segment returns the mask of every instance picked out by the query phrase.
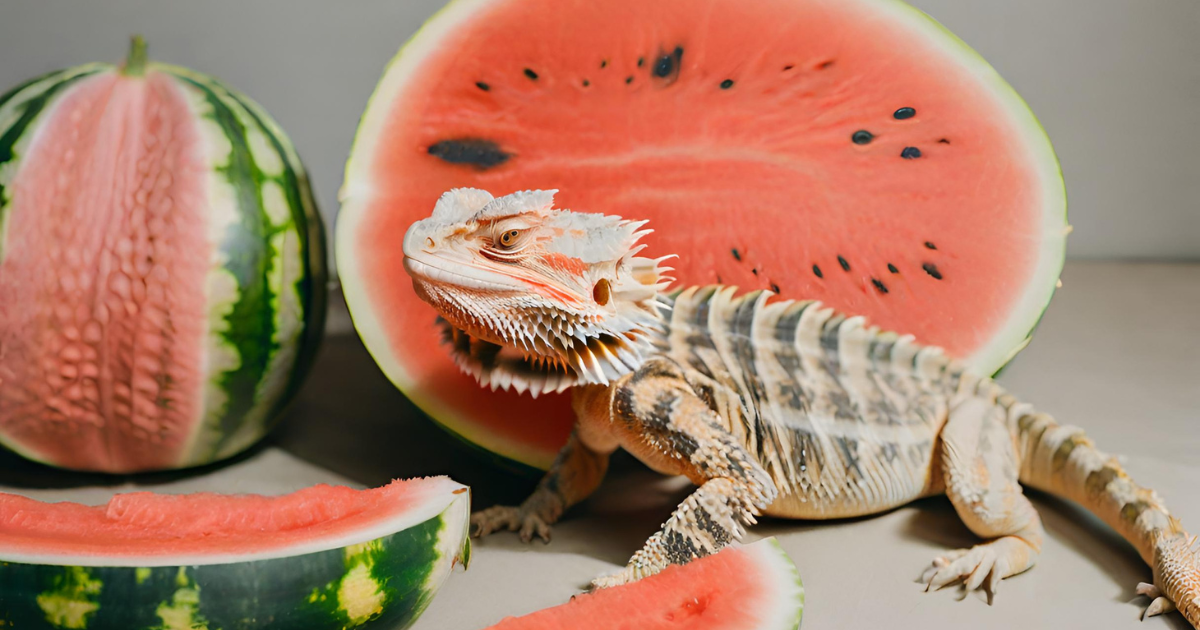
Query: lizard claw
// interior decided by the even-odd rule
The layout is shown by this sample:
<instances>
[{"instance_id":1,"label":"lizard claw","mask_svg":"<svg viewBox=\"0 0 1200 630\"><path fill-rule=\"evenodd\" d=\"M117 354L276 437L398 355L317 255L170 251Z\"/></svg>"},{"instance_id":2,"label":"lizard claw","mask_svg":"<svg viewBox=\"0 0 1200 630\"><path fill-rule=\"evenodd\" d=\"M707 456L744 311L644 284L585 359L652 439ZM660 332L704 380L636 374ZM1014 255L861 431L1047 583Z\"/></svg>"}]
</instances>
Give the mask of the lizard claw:
<instances>
[{"instance_id":1,"label":"lizard claw","mask_svg":"<svg viewBox=\"0 0 1200 630\"><path fill-rule=\"evenodd\" d=\"M545 542L549 543L551 527L542 517L536 514L523 511L520 507L504 506L495 506L471 514L471 537L476 538L481 538L497 531L516 531L523 542L529 543L535 534Z\"/></svg>"},{"instance_id":2,"label":"lizard claw","mask_svg":"<svg viewBox=\"0 0 1200 630\"><path fill-rule=\"evenodd\" d=\"M1156 585L1142 582L1137 585L1136 591L1137 595L1149 597L1152 601L1143 613L1142 619L1144 620L1151 617L1172 612L1177 609L1174 604Z\"/></svg>"}]
</instances>

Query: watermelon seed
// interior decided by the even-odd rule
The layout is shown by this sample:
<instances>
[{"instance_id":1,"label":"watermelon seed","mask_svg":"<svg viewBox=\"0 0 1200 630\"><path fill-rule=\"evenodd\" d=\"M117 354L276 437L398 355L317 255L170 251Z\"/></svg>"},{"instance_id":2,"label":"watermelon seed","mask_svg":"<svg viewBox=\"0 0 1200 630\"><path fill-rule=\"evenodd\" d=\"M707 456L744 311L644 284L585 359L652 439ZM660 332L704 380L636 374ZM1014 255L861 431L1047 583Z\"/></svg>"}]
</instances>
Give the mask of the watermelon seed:
<instances>
[{"instance_id":1,"label":"watermelon seed","mask_svg":"<svg viewBox=\"0 0 1200 630\"><path fill-rule=\"evenodd\" d=\"M783 66L783 71L788 71L793 69L795 65L790 64Z\"/></svg>"},{"instance_id":2,"label":"watermelon seed","mask_svg":"<svg viewBox=\"0 0 1200 630\"><path fill-rule=\"evenodd\" d=\"M734 247L731 251L732 255L734 259L740 262L742 259L739 251L735 248Z\"/></svg>"},{"instance_id":3,"label":"watermelon seed","mask_svg":"<svg viewBox=\"0 0 1200 630\"><path fill-rule=\"evenodd\" d=\"M817 65L817 70L824 70L833 65L835 60L827 60Z\"/></svg>"},{"instance_id":4,"label":"watermelon seed","mask_svg":"<svg viewBox=\"0 0 1200 630\"><path fill-rule=\"evenodd\" d=\"M823 278L823 274L820 268L816 263L812 267L813 273L819 278Z\"/></svg>"},{"instance_id":5,"label":"watermelon seed","mask_svg":"<svg viewBox=\"0 0 1200 630\"><path fill-rule=\"evenodd\" d=\"M950 141L946 138L942 138L937 142L944 144L950 144Z\"/></svg>"},{"instance_id":6,"label":"watermelon seed","mask_svg":"<svg viewBox=\"0 0 1200 630\"><path fill-rule=\"evenodd\" d=\"M887 267L889 271L893 274L898 274L899 272L898 268L894 265L890 263L888 263Z\"/></svg>"},{"instance_id":7,"label":"watermelon seed","mask_svg":"<svg viewBox=\"0 0 1200 630\"><path fill-rule=\"evenodd\" d=\"M490 87L487 83L479 81L481 82L476 82L475 84L477 88L483 91L490 91Z\"/></svg>"},{"instance_id":8,"label":"watermelon seed","mask_svg":"<svg viewBox=\"0 0 1200 630\"><path fill-rule=\"evenodd\" d=\"M889 291L884 283L878 279L872 277L871 280L872 283L879 292L886 295Z\"/></svg>"},{"instance_id":9,"label":"watermelon seed","mask_svg":"<svg viewBox=\"0 0 1200 630\"><path fill-rule=\"evenodd\" d=\"M665 79L674 75L678 72L683 51L682 47L677 47L670 53L664 54L657 60L653 69L653 73L656 77Z\"/></svg>"},{"instance_id":10,"label":"watermelon seed","mask_svg":"<svg viewBox=\"0 0 1200 630\"><path fill-rule=\"evenodd\" d=\"M935 264L931 263L924 263L922 267L926 273L934 278L940 280L944 278L941 273L938 269Z\"/></svg>"},{"instance_id":11,"label":"watermelon seed","mask_svg":"<svg viewBox=\"0 0 1200 630\"><path fill-rule=\"evenodd\" d=\"M734 81L731 79L726 79L720 83L720 89L729 89L734 85Z\"/></svg>"},{"instance_id":12,"label":"watermelon seed","mask_svg":"<svg viewBox=\"0 0 1200 630\"><path fill-rule=\"evenodd\" d=\"M532 80L538 80L538 74L531 69L525 67L524 72L525 76Z\"/></svg>"},{"instance_id":13,"label":"watermelon seed","mask_svg":"<svg viewBox=\"0 0 1200 630\"><path fill-rule=\"evenodd\" d=\"M859 145L865 145L869 143L874 139L874 135L870 132L866 130L857 130L852 136L852 143Z\"/></svg>"},{"instance_id":14,"label":"watermelon seed","mask_svg":"<svg viewBox=\"0 0 1200 630\"><path fill-rule=\"evenodd\" d=\"M915 109L911 107L903 107L896 110L893 115L895 119L899 120L903 120L911 118L915 116Z\"/></svg>"},{"instance_id":15,"label":"watermelon seed","mask_svg":"<svg viewBox=\"0 0 1200 630\"><path fill-rule=\"evenodd\" d=\"M915 159L921 157L921 151L916 147L905 147L901 152L900 156L905 159Z\"/></svg>"},{"instance_id":16,"label":"watermelon seed","mask_svg":"<svg viewBox=\"0 0 1200 630\"><path fill-rule=\"evenodd\" d=\"M631 84L634 79L633 75L626 77L625 82L627 84Z\"/></svg>"},{"instance_id":17,"label":"watermelon seed","mask_svg":"<svg viewBox=\"0 0 1200 630\"><path fill-rule=\"evenodd\" d=\"M781 292L781 289L777 283L771 282L769 286L772 291L773 292L777 294Z\"/></svg>"},{"instance_id":18,"label":"watermelon seed","mask_svg":"<svg viewBox=\"0 0 1200 630\"><path fill-rule=\"evenodd\" d=\"M850 271L851 267L847 260L843 257L840 254L837 258L840 265L844 271Z\"/></svg>"},{"instance_id":19,"label":"watermelon seed","mask_svg":"<svg viewBox=\"0 0 1200 630\"><path fill-rule=\"evenodd\" d=\"M600 68L606 68L608 64L608 60L607 59L603 60L602 60L600 64Z\"/></svg>"},{"instance_id":20,"label":"watermelon seed","mask_svg":"<svg viewBox=\"0 0 1200 630\"><path fill-rule=\"evenodd\" d=\"M752 268L752 274L757 277L759 272L758 272L757 268Z\"/></svg>"},{"instance_id":21,"label":"watermelon seed","mask_svg":"<svg viewBox=\"0 0 1200 630\"><path fill-rule=\"evenodd\" d=\"M585 87L591 86L589 80L585 79L582 82L582 86Z\"/></svg>"},{"instance_id":22,"label":"watermelon seed","mask_svg":"<svg viewBox=\"0 0 1200 630\"><path fill-rule=\"evenodd\" d=\"M935 244L929 241L927 241L923 243L925 247L931 250L936 250L937 248Z\"/></svg>"},{"instance_id":23,"label":"watermelon seed","mask_svg":"<svg viewBox=\"0 0 1200 630\"><path fill-rule=\"evenodd\" d=\"M637 61L637 67L643 67L644 63L644 57L639 57Z\"/></svg>"},{"instance_id":24,"label":"watermelon seed","mask_svg":"<svg viewBox=\"0 0 1200 630\"><path fill-rule=\"evenodd\" d=\"M472 165L480 169L485 169L497 166L508 160L511 156L500 148L498 144L489 140L473 138L460 138L440 141L430 146L426 151L431 155L451 164L465 164Z\"/></svg>"}]
</instances>

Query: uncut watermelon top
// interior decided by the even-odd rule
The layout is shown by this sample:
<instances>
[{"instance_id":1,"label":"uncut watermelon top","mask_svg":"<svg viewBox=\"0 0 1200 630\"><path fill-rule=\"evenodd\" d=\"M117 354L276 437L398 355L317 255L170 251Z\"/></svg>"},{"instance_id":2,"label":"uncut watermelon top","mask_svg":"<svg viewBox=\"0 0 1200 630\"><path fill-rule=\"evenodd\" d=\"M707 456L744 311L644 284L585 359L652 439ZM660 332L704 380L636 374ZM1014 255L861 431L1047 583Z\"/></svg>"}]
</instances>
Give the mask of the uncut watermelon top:
<instances>
[{"instance_id":1,"label":"uncut watermelon top","mask_svg":"<svg viewBox=\"0 0 1200 630\"><path fill-rule=\"evenodd\" d=\"M433 325L434 314L405 283L400 240L410 223L428 216L438 196L452 187L476 187L499 195L522 189L557 189L560 207L649 220L648 256L675 254L679 286L714 283L773 290L788 298L813 299L945 349L986 374L996 371L1023 346L1057 286L1067 231L1062 177L1050 142L1025 103L977 53L929 17L898 0L611 1L456 0L428 22L390 63L366 109L348 162L338 223L338 262L354 324L385 373L431 416L458 435L507 457L544 468L567 437L571 415L567 400L483 391L451 362Z\"/></svg>"},{"instance_id":2,"label":"uncut watermelon top","mask_svg":"<svg viewBox=\"0 0 1200 630\"><path fill-rule=\"evenodd\" d=\"M106 506L90 507L69 503L48 504L0 493L0 627L129 630L172 628L242 630L310 630L314 628L403 628L418 617L455 566L468 563L469 491L446 477L396 481L382 488L358 491L343 487L316 486L283 496L197 494L176 496L141 493L117 495Z\"/></svg>"},{"instance_id":3,"label":"uncut watermelon top","mask_svg":"<svg viewBox=\"0 0 1200 630\"><path fill-rule=\"evenodd\" d=\"M301 382L322 335L327 288L324 236L306 172L285 133L255 102L212 78L180 67L148 62L139 38L126 65L87 64L37 77L0 96L0 370L0 444L30 458L60 467L110 472L128 472L194 466L234 455L263 437Z\"/></svg>"}]
</instances>

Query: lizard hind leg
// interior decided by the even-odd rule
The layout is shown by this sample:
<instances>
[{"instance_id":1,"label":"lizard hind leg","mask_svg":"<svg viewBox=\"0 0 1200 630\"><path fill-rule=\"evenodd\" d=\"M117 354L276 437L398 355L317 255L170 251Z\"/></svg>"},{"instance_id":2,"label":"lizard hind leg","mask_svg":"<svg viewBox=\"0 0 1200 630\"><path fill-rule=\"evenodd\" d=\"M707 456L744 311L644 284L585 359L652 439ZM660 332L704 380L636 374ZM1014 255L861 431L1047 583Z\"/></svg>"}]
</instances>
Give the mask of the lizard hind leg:
<instances>
[{"instance_id":1,"label":"lizard hind leg","mask_svg":"<svg viewBox=\"0 0 1200 630\"><path fill-rule=\"evenodd\" d=\"M1030 501L1024 496L1018 481L1019 465L1015 446L1005 423L1005 413L992 402L980 397L972 396L952 403L949 418L941 434L946 493L963 521L972 532L989 541L969 549L955 550L937 558L921 577L928 589L938 589L961 580L968 591L986 586L993 596L1001 580L1031 568L1039 555L1044 536L1040 518Z\"/></svg>"}]
</instances>

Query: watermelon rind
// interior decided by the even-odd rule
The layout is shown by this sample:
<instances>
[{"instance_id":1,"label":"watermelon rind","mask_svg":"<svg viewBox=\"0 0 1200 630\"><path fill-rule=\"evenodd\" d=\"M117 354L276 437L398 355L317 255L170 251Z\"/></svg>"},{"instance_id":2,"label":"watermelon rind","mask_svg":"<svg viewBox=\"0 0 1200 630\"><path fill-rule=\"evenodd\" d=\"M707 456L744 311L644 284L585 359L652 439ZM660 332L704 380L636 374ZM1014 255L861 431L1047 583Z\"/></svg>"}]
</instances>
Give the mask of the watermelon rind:
<instances>
[{"instance_id":1,"label":"watermelon rind","mask_svg":"<svg viewBox=\"0 0 1200 630\"><path fill-rule=\"evenodd\" d=\"M373 198L371 157L375 154L397 95L404 91L427 57L436 51L443 38L478 13L505 0L452 0L424 24L387 64L383 76L370 97L355 136L339 196L342 208L338 216L335 247L340 281L355 328L370 353L390 381L440 426L467 443L478 445L500 457L543 470L551 464L555 454L536 449L516 438L487 430L433 396L426 396L394 351L381 315L371 304L372 289L363 280L366 276L360 266L356 237ZM1011 116L1042 179L1041 217L1043 238L1029 282L987 344L963 360L981 374L996 374L1030 342L1033 333L1056 291L1065 259L1065 237L1068 232L1066 191L1060 165L1046 133L1029 106L983 57L934 18L901 0L859 0L920 34L977 77Z\"/></svg>"},{"instance_id":2,"label":"watermelon rind","mask_svg":"<svg viewBox=\"0 0 1200 630\"><path fill-rule=\"evenodd\" d=\"M117 458L108 461L102 453L45 453L47 437L21 438L6 433L0 416L0 445L34 461L65 468L114 473L193 467L234 456L258 441L275 425L310 371L324 331L328 278L325 235L306 170L289 138L263 108L243 94L200 72L152 61L143 70L168 75L187 102L200 139L199 146L207 163L208 239L215 251L204 290L208 297L204 364L193 366L203 376L204 388L191 395L202 399L199 416L183 430L171 454L146 456L140 461ZM75 84L122 72L116 64L91 63L35 77L0 96L0 265L5 261L13 203L11 185L59 105ZM146 451L165 450L157 443L145 445Z\"/></svg>"},{"instance_id":3,"label":"watermelon rind","mask_svg":"<svg viewBox=\"0 0 1200 630\"><path fill-rule=\"evenodd\" d=\"M182 628L224 630L343 628L405 628L419 617L454 568L469 559L469 493L465 486L444 479L424 481L444 485L420 505L383 524L350 534L335 543L239 556L147 557L28 557L5 551L0 539L0 618L13 628L123 630Z\"/></svg>"},{"instance_id":4,"label":"watermelon rind","mask_svg":"<svg viewBox=\"0 0 1200 630\"><path fill-rule=\"evenodd\" d=\"M744 553L751 554L762 567L764 572L774 576L768 581L776 585L779 590L772 599L775 604L775 608L763 611L768 617L760 627L764 630L785 629L793 630L800 627L805 603L805 589L797 568L777 539L770 537L742 547Z\"/></svg>"}]
</instances>

